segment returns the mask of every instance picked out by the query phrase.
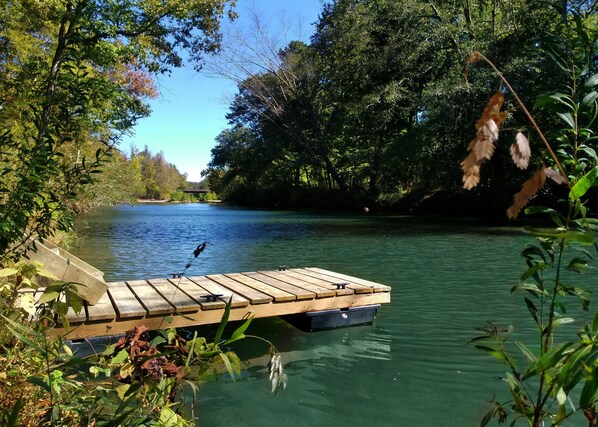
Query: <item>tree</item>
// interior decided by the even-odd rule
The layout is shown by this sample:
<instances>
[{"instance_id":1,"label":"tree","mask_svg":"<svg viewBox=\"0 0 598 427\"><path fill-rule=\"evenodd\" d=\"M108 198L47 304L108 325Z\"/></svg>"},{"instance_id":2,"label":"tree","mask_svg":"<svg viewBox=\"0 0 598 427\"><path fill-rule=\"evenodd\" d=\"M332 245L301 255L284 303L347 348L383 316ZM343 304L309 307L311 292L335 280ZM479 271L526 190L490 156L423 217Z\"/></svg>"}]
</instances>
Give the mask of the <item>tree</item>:
<instances>
[{"instance_id":1,"label":"tree","mask_svg":"<svg viewBox=\"0 0 598 427\"><path fill-rule=\"evenodd\" d=\"M56 227L66 229L70 226L67 200L73 199L81 186L89 182L107 154L125 132L130 130L138 119L151 113L144 99L153 94L152 74L166 72L181 65L183 50L199 68L203 53L217 51L220 42L219 19L223 17L227 0L193 0L185 2L175 1L138 0L125 3L95 0L61 0L18 2L0 0L1 19L0 92L2 99L0 114L0 162L2 179L0 189L0 254L16 256L27 248L30 237L44 238L52 234ZM98 147L92 155L75 160L78 153L91 146Z\"/></svg>"}]
</instances>

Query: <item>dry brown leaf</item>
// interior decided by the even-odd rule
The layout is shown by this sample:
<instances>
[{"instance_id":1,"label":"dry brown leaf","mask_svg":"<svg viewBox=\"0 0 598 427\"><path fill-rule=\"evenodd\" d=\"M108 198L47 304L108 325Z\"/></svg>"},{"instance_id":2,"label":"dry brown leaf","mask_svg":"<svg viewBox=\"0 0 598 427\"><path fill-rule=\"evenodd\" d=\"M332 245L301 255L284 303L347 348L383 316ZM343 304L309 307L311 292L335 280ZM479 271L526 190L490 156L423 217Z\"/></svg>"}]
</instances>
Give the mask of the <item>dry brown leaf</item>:
<instances>
[{"instance_id":1,"label":"dry brown leaf","mask_svg":"<svg viewBox=\"0 0 598 427\"><path fill-rule=\"evenodd\" d=\"M464 188L468 190L472 189L479 183L480 177L480 163L476 160L476 156L472 151L461 164L464 174L463 178Z\"/></svg>"},{"instance_id":2,"label":"dry brown leaf","mask_svg":"<svg viewBox=\"0 0 598 427\"><path fill-rule=\"evenodd\" d=\"M473 152L477 161L481 164L485 159L489 160L492 156L494 152L495 147L492 141L488 139L482 138L476 138L477 142L474 148Z\"/></svg>"},{"instance_id":3,"label":"dry brown leaf","mask_svg":"<svg viewBox=\"0 0 598 427\"><path fill-rule=\"evenodd\" d=\"M549 168L544 168L544 171L547 177L551 179L554 182L560 185L560 184L564 184L567 182L566 181L562 175L557 171Z\"/></svg>"},{"instance_id":4,"label":"dry brown leaf","mask_svg":"<svg viewBox=\"0 0 598 427\"><path fill-rule=\"evenodd\" d=\"M480 178L480 166L486 160L490 160L495 151L495 147L494 143L498 140L500 124L506 119L507 114L500 111L504 101L504 97L501 92L497 92L492 97L486 106L480 118L476 124L477 135L470 143L467 149L470 152L468 156L461 164L464 173L463 180L465 189L471 189L478 185Z\"/></svg>"},{"instance_id":5,"label":"dry brown leaf","mask_svg":"<svg viewBox=\"0 0 598 427\"><path fill-rule=\"evenodd\" d=\"M530 200L544 185L546 179L545 168L541 168L536 171L534 175L523 184L521 190L513 196L514 201L512 206L507 211L507 215L509 219L515 219L523 208L528 204Z\"/></svg>"},{"instance_id":6,"label":"dry brown leaf","mask_svg":"<svg viewBox=\"0 0 598 427\"><path fill-rule=\"evenodd\" d=\"M510 150L513 161L517 167L523 170L528 168L531 152L528 139L519 131L516 136L516 140L511 146Z\"/></svg>"},{"instance_id":7,"label":"dry brown leaf","mask_svg":"<svg viewBox=\"0 0 598 427\"><path fill-rule=\"evenodd\" d=\"M494 120L497 125L500 125L506 118L506 113L501 113L500 110L504 102L504 95L500 92L496 92L492 97L486 106L480 118L476 124L476 129L480 130L479 129L485 125L487 121L491 119Z\"/></svg>"}]
</instances>

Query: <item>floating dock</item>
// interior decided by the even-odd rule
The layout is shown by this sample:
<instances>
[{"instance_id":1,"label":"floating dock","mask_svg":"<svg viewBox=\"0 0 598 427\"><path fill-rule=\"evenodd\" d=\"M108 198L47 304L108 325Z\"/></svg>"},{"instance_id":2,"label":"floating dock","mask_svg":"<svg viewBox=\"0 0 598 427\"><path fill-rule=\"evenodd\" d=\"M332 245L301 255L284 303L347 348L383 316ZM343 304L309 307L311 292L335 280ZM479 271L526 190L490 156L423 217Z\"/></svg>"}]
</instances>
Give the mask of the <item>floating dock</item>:
<instances>
[{"instance_id":1,"label":"floating dock","mask_svg":"<svg viewBox=\"0 0 598 427\"><path fill-rule=\"evenodd\" d=\"M70 324L68 329L57 328L57 332L72 340L124 333L136 326L144 325L151 329L187 327L220 323L226 303L231 300L230 320L242 320L251 316L258 318L337 310L345 310L357 307L374 306L390 302L390 287L366 280L318 268L296 268L277 271L266 271L161 279L138 280L108 283L107 290L95 305L86 304L79 314L70 309L67 317Z\"/></svg>"}]
</instances>

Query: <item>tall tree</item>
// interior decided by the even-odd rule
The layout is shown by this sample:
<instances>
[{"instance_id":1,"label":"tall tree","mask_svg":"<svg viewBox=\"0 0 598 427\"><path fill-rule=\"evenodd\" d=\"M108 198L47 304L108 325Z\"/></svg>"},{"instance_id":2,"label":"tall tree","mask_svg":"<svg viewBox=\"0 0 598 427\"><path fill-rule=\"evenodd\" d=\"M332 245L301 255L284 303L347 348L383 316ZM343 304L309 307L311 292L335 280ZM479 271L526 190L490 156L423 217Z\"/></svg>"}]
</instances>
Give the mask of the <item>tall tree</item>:
<instances>
[{"instance_id":1,"label":"tall tree","mask_svg":"<svg viewBox=\"0 0 598 427\"><path fill-rule=\"evenodd\" d=\"M60 0L16 2L9 0L0 0L0 24L2 28L0 62L0 92L2 99L0 114L1 175L0 198L0 253L16 255L24 250L30 237L47 237L57 227L69 228L67 201L74 197L80 185L89 181L105 155L124 133L131 129L138 118L148 115L150 111L143 99L152 95L151 74L166 72L181 65L183 50L199 68L203 53L217 51L220 42L219 19L224 16L227 0L158 1L154 0L139 0L124 2L92 0ZM73 161L77 153L89 144L100 145L92 156Z\"/></svg>"}]
</instances>

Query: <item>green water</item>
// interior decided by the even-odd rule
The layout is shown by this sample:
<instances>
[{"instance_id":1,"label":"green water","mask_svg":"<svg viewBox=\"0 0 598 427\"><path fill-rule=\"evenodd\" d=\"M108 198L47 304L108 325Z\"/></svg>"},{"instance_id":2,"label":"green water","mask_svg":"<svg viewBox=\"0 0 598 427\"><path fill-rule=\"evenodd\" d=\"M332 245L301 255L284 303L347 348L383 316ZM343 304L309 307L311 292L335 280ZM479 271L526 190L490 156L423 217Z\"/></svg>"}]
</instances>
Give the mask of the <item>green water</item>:
<instances>
[{"instance_id":1,"label":"green water","mask_svg":"<svg viewBox=\"0 0 598 427\"><path fill-rule=\"evenodd\" d=\"M275 269L281 264L293 267L316 266L372 280L392 286L392 303L383 305L374 325L311 333L301 332L279 319L257 319L248 332L271 340L283 354L289 387L274 397L270 392L265 358L259 358L267 348L254 341L242 341L234 350L252 363L235 384L225 377L201 387L200 396L190 405L201 426L477 426L492 396L504 396L505 387L497 376L505 372L501 365L466 344L487 321L514 325L517 336L525 338L531 331L521 297L508 295L523 268L518 254L529 239L514 228L492 228L464 220L455 221L394 216L353 215L252 210L200 204L177 205L141 205L103 209L81 219L77 225L84 237L75 253L105 272L108 281L167 276L172 271L180 271L196 245L207 240L210 244L187 274L191 275Z\"/></svg>"}]
</instances>

